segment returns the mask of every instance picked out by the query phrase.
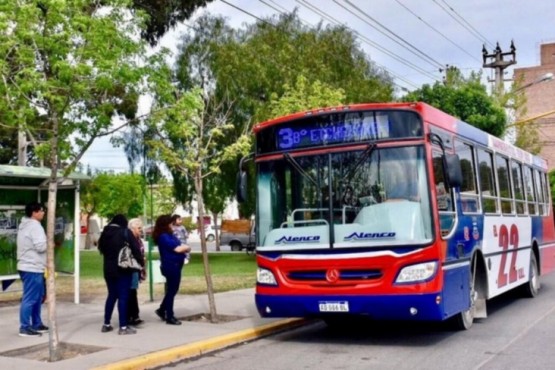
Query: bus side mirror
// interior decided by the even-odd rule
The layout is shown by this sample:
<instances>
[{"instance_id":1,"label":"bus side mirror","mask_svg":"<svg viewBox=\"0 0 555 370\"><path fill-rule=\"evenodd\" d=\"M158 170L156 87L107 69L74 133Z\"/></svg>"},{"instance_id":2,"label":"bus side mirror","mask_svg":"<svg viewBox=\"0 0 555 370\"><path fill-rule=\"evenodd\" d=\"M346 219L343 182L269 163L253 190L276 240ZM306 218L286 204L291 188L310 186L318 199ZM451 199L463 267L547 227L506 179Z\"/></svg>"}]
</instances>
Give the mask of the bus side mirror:
<instances>
[{"instance_id":1,"label":"bus side mirror","mask_svg":"<svg viewBox=\"0 0 555 370\"><path fill-rule=\"evenodd\" d=\"M463 181L462 170L460 162L459 156L455 154L450 154L446 153L444 157L445 159L445 163L448 177L449 187L453 188L462 186Z\"/></svg>"},{"instance_id":2,"label":"bus side mirror","mask_svg":"<svg viewBox=\"0 0 555 370\"><path fill-rule=\"evenodd\" d=\"M241 203L245 202L247 199L247 175L248 177L247 171L241 171L237 173L236 195L236 197L238 202Z\"/></svg>"}]
</instances>

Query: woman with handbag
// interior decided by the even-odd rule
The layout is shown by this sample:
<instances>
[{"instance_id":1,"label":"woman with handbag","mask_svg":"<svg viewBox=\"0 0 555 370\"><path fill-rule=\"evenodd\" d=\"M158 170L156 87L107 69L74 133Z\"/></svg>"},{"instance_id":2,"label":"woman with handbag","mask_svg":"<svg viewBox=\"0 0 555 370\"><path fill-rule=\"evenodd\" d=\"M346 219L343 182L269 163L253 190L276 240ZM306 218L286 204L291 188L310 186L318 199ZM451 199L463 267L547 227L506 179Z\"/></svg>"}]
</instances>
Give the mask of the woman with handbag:
<instances>
[{"instance_id":1,"label":"woman with handbag","mask_svg":"<svg viewBox=\"0 0 555 370\"><path fill-rule=\"evenodd\" d=\"M100 332L108 332L112 331L111 320L116 301L118 305L119 327L118 335L136 334L136 330L128 326L127 309L129 294L134 270L130 268L123 268L119 266L120 253L125 247L129 247L135 260L141 265L144 265L144 261L138 249L134 243L130 243L126 235L128 234L127 229L128 221L124 215L119 214L115 216L103 230L99 239L98 244L99 251L103 256L103 270L108 292L105 305L104 322Z\"/></svg>"},{"instance_id":2,"label":"woman with handbag","mask_svg":"<svg viewBox=\"0 0 555 370\"><path fill-rule=\"evenodd\" d=\"M133 273L128 304L128 323L133 326L137 326L143 323L143 319L140 319L139 313L140 313L138 301L138 290L140 282L145 281L146 275L145 265L143 268L134 272ZM135 243L139 249L144 260L145 251L141 236L142 236L143 224L139 218L134 218L129 220L128 227L131 234L131 241Z\"/></svg>"},{"instance_id":3,"label":"woman with handbag","mask_svg":"<svg viewBox=\"0 0 555 370\"><path fill-rule=\"evenodd\" d=\"M171 215L163 215L157 218L152 235L154 241L158 246L160 255L161 269L161 273L166 279L166 292L159 308L154 312L169 325L181 325L181 321L175 318L174 313L174 300L179 288L181 280L181 273L185 258L185 255L192 250L189 246L181 243L179 239L173 234L172 226L172 219Z\"/></svg>"}]
</instances>

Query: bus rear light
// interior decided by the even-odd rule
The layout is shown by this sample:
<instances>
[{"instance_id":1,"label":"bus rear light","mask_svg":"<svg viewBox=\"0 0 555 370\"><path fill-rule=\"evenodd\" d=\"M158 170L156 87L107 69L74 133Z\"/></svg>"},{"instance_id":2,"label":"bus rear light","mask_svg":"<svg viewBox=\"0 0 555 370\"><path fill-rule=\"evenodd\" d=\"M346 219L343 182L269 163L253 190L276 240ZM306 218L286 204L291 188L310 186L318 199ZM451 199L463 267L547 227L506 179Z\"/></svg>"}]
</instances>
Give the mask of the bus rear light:
<instances>
[{"instance_id":1,"label":"bus rear light","mask_svg":"<svg viewBox=\"0 0 555 370\"><path fill-rule=\"evenodd\" d=\"M277 285L277 282L274 275L270 270L263 268L258 267L257 272L257 283L267 285Z\"/></svg>"},{"instance_id":2,"label":"bus rear light","mask_svg":"<svg viewBox=\"0 0 555 370\"><path fill-rule=\"evenodd\" d=\"M432 262L422 263L404 267L400 272L396 280L396 283L409 283L425 281L431 278L435 273L437 269L437 262Z\"/></svg>"}]
</instances>

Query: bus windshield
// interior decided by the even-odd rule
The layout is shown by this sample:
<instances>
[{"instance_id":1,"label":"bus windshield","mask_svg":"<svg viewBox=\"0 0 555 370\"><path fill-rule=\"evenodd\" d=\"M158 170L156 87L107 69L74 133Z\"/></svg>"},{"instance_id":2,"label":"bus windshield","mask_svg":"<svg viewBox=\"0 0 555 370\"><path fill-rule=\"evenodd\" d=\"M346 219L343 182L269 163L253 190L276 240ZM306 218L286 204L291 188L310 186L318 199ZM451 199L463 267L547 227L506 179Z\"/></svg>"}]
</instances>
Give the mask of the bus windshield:
<instances>
[{"instance_id":1,"label":"bus windshield","mask_svg":"<svg viewBox=\"0 0 555 370\"><path fill-rule=\"evenodd\" d=\"M314 155L286 155L276 160L260 162L258 166L258 229L259 245L261 249L288 248L295 249L341 247L360 247L392 245L420 245L432 241L432 224L430 200L424 157L424 148L420 146L411 146L380 148L370 143L366 149Z\"/></svg>"}]
</instances>

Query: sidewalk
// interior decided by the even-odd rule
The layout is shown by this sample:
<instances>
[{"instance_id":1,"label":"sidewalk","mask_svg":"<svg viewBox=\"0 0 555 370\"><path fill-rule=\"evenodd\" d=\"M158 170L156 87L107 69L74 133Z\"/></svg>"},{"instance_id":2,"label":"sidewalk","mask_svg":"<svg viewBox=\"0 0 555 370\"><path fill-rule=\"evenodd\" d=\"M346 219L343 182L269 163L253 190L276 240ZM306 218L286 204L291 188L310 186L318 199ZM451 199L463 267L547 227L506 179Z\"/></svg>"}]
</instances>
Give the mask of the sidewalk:
<instances>
[{"instance_id":1,"label":"sidewalk","mask_svg":"<svg viewBox=\"0 0 555 370\"><path fill-rule=\"evenodd\" d=\"M264 319L259 317L254 304L254 288L216 294L216 306L219 315L241 317L237 320L214 324L201 321L186 321L187 317L209 312L207 295L191 296L177 295L175 303L176 316L184 321L181 326L173 326L165 324L154 313L160 301L140 303L141 317L145 321L135 335L119 336L117 332L117 307L111 320L116 330L108 333L101 333L104 304L104 300L99 299L91 303L76 304L65 302L57 302L57 310L59 343L99 347L96 352L52 363L27 358L6 356L5 352L48 343L48 333L39 338L18 337L19 306L4 307L0 308L0 359L3 369L90 369L94 368L117 369L138 369L155 367L229 346L289 328L301 325L304 321L296 319ZM46 324L47 315L46 307L43 307L43 318Z\"/></svg>"}]
</instances>

